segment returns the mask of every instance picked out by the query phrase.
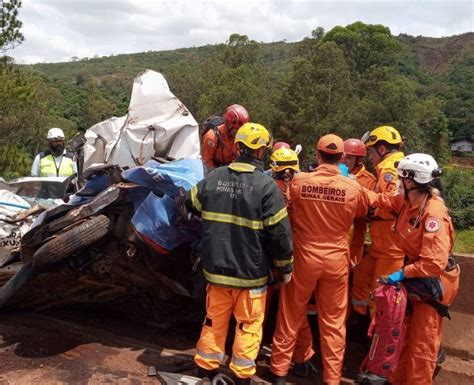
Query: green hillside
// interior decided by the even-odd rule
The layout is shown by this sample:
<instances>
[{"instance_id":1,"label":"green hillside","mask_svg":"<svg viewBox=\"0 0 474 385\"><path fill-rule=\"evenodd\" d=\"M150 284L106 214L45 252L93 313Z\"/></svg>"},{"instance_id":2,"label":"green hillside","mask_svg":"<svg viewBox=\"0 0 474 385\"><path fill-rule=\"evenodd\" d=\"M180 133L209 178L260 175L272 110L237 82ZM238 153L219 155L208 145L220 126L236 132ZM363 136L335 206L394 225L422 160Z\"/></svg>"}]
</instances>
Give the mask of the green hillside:
<instances>
[{"instance_id":1,"label":"green hillside","mask_svg":"<svg viewBox=\"0 0 474 385\"><path fill-rule=\"evenodd\" d=\"M120 116L127 112L133 77L147 68L162 72L167 79L173 92L182 100L198 120L222 111L229 103L241 103L248 107L253 119L267 124L278 137L307 144L304 158L313 156L310 143L322 133L334 131L346 136L356 136L380 124L392 124L402 131L411 150L431 151L443 162L449 152L447 146L450 138L472 136L474 123L474 33L437 39L404 35L392 36L388 27L357 22L344 27L338 26L327 32L317 27L310 36L299 42L257 43L246 36L232 34L226 44L90 58L73 58L67 63L44 63L26 66L2 65L0 75L0 100L4 116L0 122L0 146L15 142L25 149L27 158L44 145L43 136L48 127L55 125L65 128L70 134L79 130L83 131L94 124L111 116Z\"/></svg>"}]
</instances>

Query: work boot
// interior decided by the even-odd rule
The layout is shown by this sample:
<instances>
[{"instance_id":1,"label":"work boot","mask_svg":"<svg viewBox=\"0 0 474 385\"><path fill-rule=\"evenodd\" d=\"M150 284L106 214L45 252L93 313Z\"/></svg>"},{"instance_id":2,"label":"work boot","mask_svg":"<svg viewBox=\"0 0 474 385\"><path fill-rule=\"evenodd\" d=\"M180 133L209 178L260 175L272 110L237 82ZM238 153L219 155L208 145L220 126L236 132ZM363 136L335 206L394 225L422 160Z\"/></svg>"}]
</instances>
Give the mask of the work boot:
<instances>
[{"instance_id":1,"label":"work boot","mask_svg":"<svg viewBox=\"0 0 474 385\"><path fill-rule=\"evenodd\" d=\"M295 363L293 367L293 374L299 377L301 377L305 378L311 375L312 374L317 374L318 370L314 364L309 361L302 363Z\"/></svg>"},{"instance_id":2,"label":"work boot","mask_svg":"<svg viewBox=\"0 0 474 385\"><path fill-rule=\"evenodd\" d=\"M272 385L285 385L286 383L286 377L284 376L279 376L273 375L272 381Z\"/></svg>"},{"instance_id":3,"label":"work boot","mask_svg":"<svg viewBox=\"0 0 474 385\"><path fill-rule=\"evenodd\" d=\"M218 375L218 371L216 370L209 370L202 368L198 366L197 374L197 378L198 377L202 379L195 384L198 385L210 385L213 379Z\"/></svg>"},{"instance_id":4,"label":"work boot","mask_svg":"<svg viewBox=\"0 0 474 385\"><path fill-rule=\"evenodd\" d=\"M365 372L367 373L359 373L357 376L356 382L365 385L385 385L389 384L386 378L379 376L369 372Z\"/></svg>"}]
</instances>

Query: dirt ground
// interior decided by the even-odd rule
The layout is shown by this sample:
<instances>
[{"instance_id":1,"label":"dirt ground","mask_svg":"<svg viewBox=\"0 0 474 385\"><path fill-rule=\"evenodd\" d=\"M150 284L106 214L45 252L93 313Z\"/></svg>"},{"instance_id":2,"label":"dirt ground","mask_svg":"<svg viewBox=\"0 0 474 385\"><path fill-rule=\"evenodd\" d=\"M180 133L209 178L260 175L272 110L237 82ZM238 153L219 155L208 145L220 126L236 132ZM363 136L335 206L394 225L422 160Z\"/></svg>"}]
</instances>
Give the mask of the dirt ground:
<instances>
[{"instance_id":1,"label":"dirt ground","mask_svg":"<svg viewBox=\"0 0 474 385\"><path fill-rule=\"evenodd\" d=\"M199 324L179 325L168 331L109 310L77 306L41 312L21 311L3 311L0 315L0 385L59 384L159 384L157 378L147 376L148 367L152 365L163 368L182 362L191 363L196 341L199 334ZM474 384L474 363L449 356L435 380L436 385L452 384L461 385ZM353 339L348 343L344 374L346 378L344 383L351 384L364 351L364 346ZM322 384L321 378L317 375L305 381L291 376L288 381L299 384ZM258 372L261 376L268 364L267 358L263 356L259 358ZM187 374L195 374L188 364Z\"/></svg>"}]
</instances>

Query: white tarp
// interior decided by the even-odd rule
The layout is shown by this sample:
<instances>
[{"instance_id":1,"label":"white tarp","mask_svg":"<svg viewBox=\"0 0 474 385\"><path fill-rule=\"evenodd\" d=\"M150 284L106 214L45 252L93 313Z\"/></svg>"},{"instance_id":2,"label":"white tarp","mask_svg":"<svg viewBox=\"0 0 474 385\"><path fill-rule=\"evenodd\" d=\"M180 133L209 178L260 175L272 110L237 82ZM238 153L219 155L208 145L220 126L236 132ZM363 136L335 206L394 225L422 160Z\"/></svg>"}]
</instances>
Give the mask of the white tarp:
<instances>
[{"instance_id":1,"label":"white tarp","mask_svg":"<svg viewBox=\"0 0 474 385\"><path fill-rule=\"evenodd\" d=\"M169 156L175 158L198 158L200 154L200 146L198 124L186 107L172 94L164 77L158 72L147 70L135 78L130 102L128 115L118 118L114 117L93 126L85 132L86 143L84 149L84 170L96 163L117 164L123 167L127 166L131 167L143 164L153 156Z\"/></svg>"},{"instance_id":2,"label":"white tarp","mask_svg":"<svg viewBox=\"0 0 474 385\"><path fill-rule=\"evenodd\" d=\"M30 229L32 220L26 220L21 222L11 223L10 222L16 215L22 211L30 208L29 203L19 196L7 190L0 190L0 266L3 266L3 264L12 250L20 245L20 238Z\"/></svg>"}]
</instances>

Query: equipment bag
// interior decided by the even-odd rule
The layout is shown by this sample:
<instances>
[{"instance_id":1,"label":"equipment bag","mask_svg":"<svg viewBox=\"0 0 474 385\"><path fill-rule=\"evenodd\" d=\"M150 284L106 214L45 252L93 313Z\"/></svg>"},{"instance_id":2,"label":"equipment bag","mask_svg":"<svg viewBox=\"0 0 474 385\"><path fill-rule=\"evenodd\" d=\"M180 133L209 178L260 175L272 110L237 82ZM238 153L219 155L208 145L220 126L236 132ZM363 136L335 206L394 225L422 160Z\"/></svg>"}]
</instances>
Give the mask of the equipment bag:
<instances>
[{"instance_id":1,"label":"equipment bag","mask_svg":"<svg viewBox=\"0 0 474 385\"><path fill-rule=\"evenodd\" d=\"M224 123L225 123L225 119L223 117L219 116L210 116L202 122L199 128L199 132L201 139L211 128L216 134L219 142L221 142L221 136L218 130L218 127Z\"/></svg>"},{"instance_id":2,"label":"equipment bag","mask_svg":"<svg viewBox=\"0 0 474 385\"><path fill-rule=\"evenodd\" d=\"M365 384L384 384L389 374L395 370L398 362L404 339L405 331L405 326L404 321L407 303L407 293L405 287L401 285L382 285L375 289L374 298L376 309L376 314L369 328L368 334L372 339L370 350L368 354L364 359L359 370L358 381Z\"/></svg>"},{"instance_id":3,"label":"equipment bag","mask_svg":"<svg viewBox=\"0 0 474 385\"><path fill-rule=\"evenodd\" d=\"M451 319L449 312L449 307L453 302L457 294L459 287L459 278L460 270L459 266L456 262L454 256L450 255L448 259L448 263L446 268L439 278L437 277L409 278L404 280L403 283L407 291L409 301L417 301L424 302L436 309L439 315Z\"/></svg>"}]
</instances>

